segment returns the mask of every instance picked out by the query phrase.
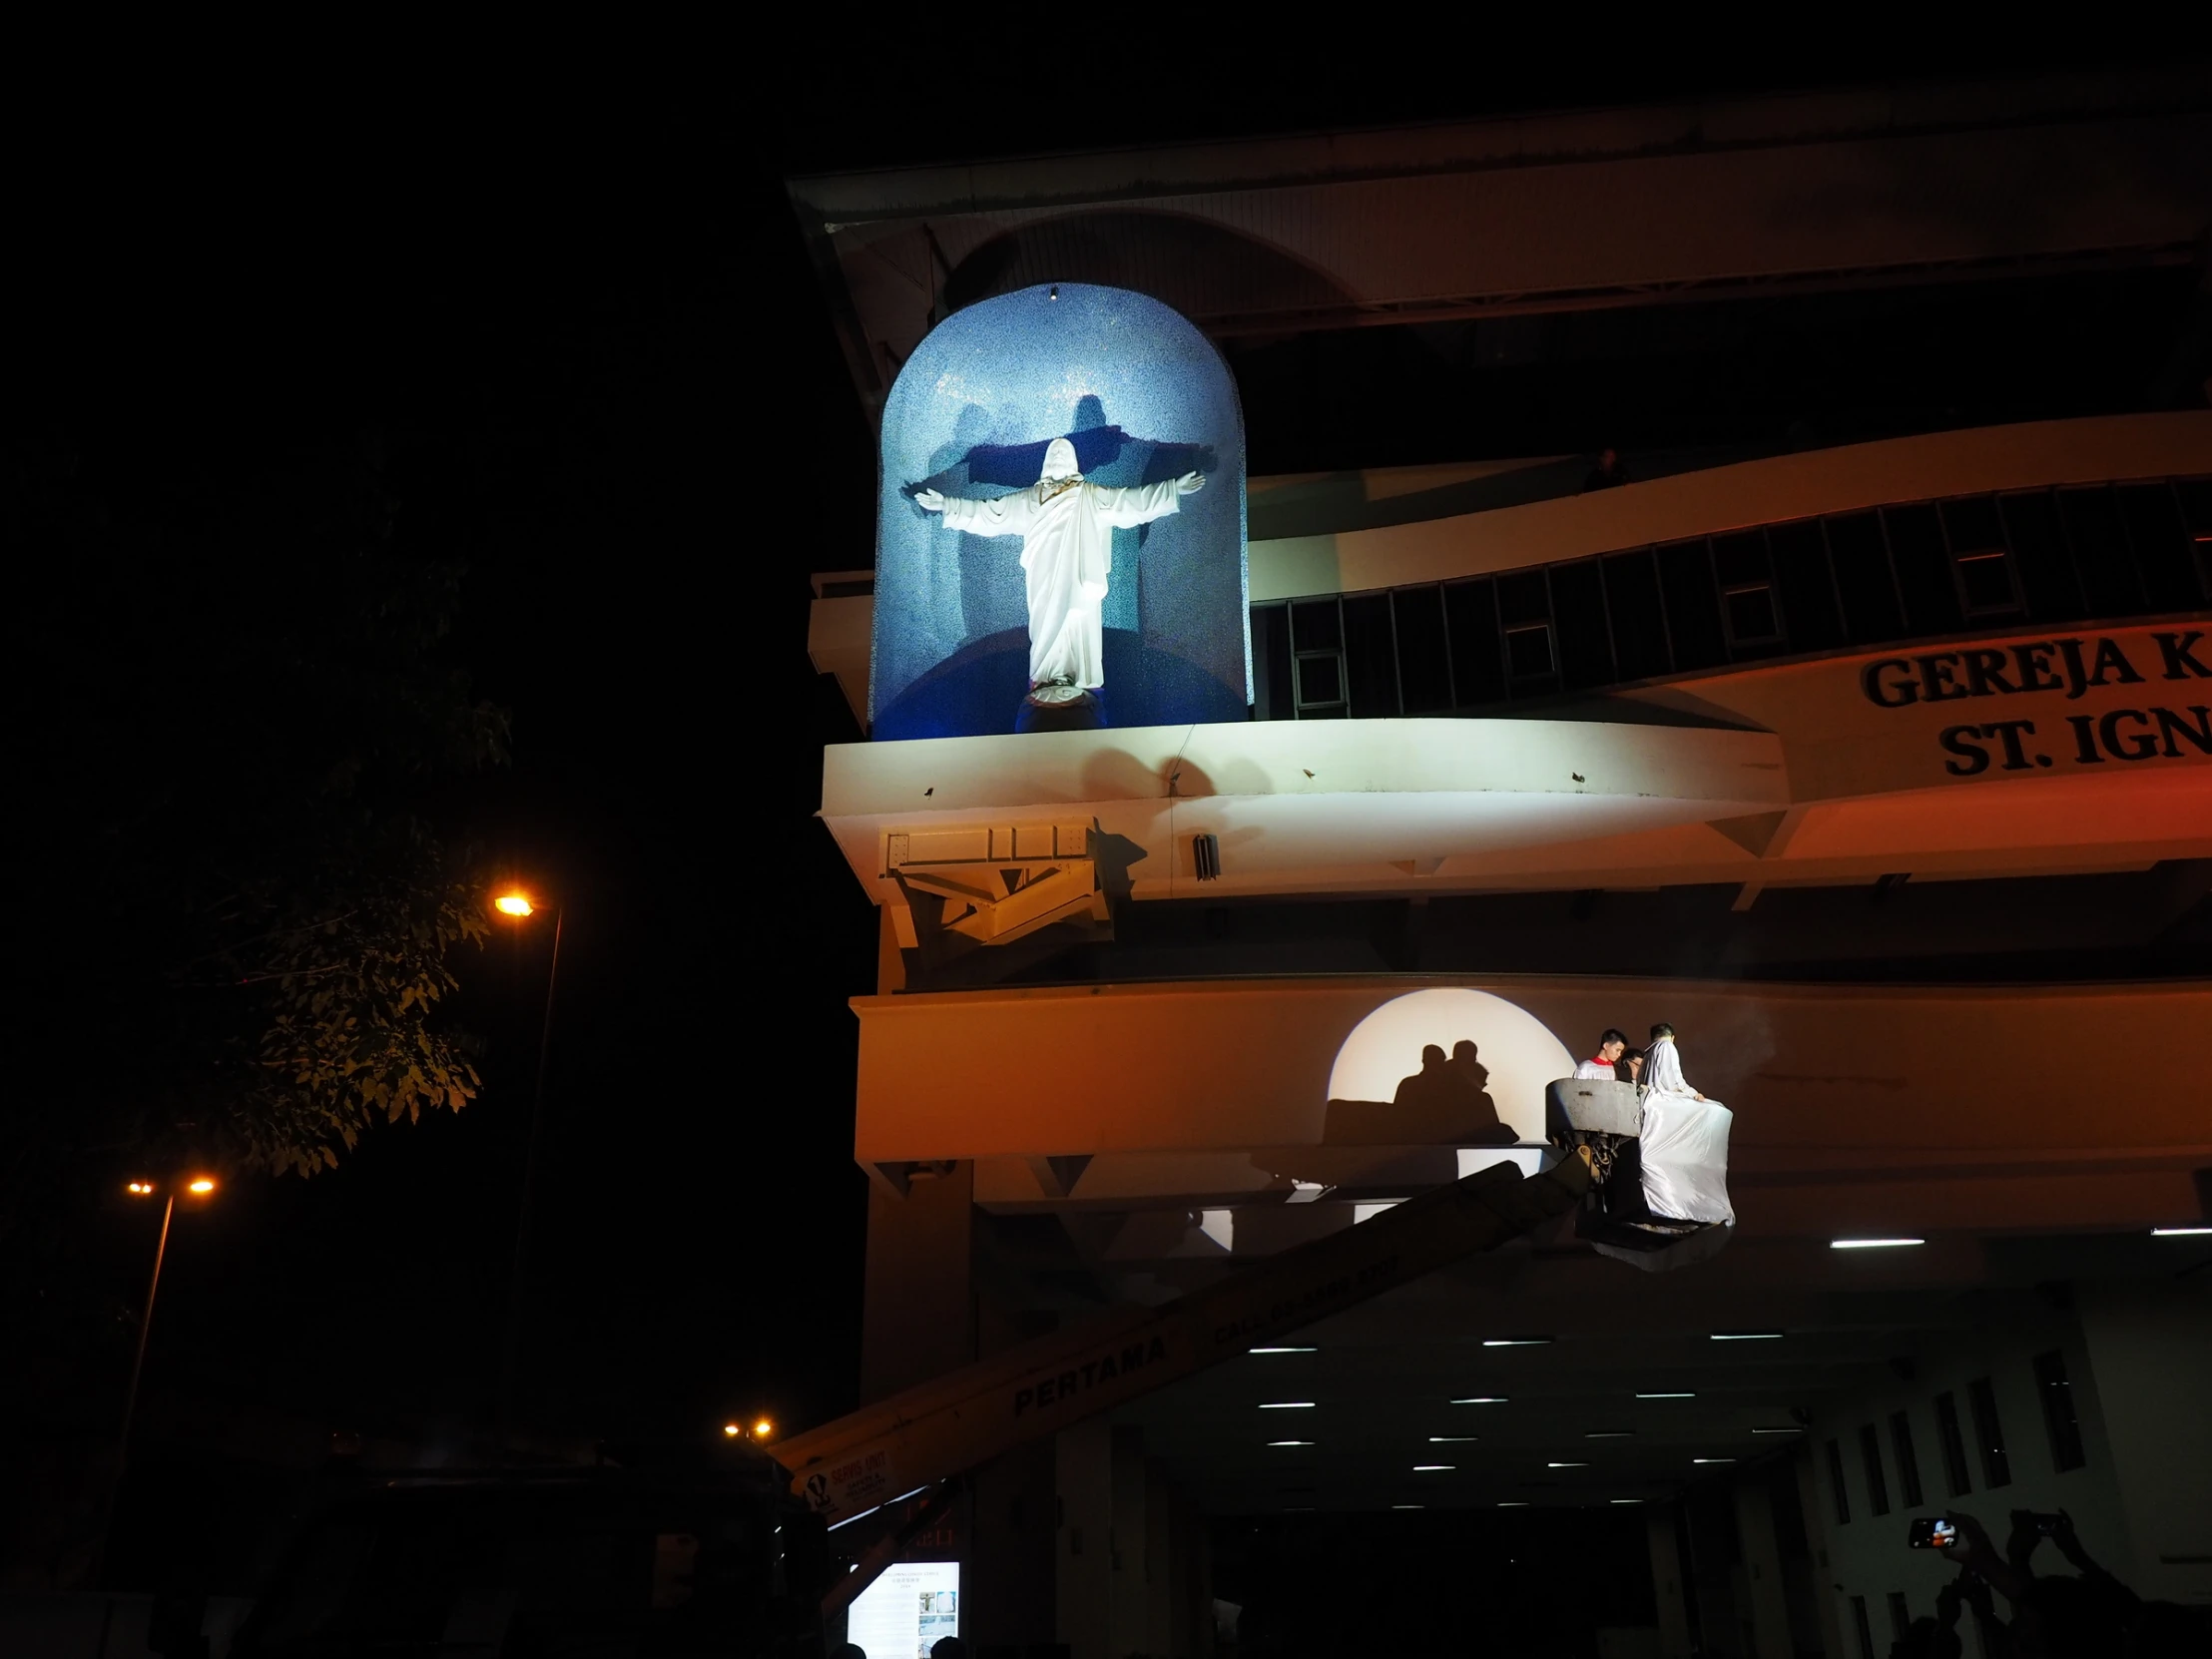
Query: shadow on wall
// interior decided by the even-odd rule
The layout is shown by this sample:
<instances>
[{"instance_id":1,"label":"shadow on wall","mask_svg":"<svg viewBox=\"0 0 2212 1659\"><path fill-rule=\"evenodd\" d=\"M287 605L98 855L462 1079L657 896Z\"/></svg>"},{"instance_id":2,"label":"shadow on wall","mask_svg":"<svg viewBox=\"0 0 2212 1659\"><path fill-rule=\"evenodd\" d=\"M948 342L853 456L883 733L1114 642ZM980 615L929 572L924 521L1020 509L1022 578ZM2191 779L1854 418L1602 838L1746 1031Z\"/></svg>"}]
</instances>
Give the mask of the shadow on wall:
<instances>
[{"instance_id":1,"label":"shadow on wall","mask_svg":"<svg viewBox=\"0 0 2212 1659\"><path fill-rule=\"evenodd\" d=\"M1487 1087L1489 1070L1480 1063L1476 1043L1463 1039L1455 1043L1448 1059L1437 1043L1422 1046L1419 1071L1402 1078L1391 1102L1330 1100L1323 1136L1324 1145L1512 1145L1518 1138L1513 1128L1501 1121Z\"/></svg>"}]
</instances>

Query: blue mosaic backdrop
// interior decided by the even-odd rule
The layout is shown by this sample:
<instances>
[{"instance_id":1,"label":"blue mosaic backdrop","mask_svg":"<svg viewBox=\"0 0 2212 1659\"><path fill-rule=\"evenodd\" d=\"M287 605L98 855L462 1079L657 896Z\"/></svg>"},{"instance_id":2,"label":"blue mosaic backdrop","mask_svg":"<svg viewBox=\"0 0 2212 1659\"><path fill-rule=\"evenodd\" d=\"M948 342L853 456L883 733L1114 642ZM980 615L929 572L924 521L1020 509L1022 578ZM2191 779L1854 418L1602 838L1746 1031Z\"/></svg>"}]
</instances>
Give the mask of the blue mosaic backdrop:
<instances>
[{"instance_id":1,"label":"blue mosaic backdrop","mask_svg":"<svg viewBox=\"0 0 2212 1659\"><path fill-rule=\"evenodd\" d=\"M1027 687L1027 624L1019 537L984 538L950 530L910 498L924 484L952 497L991 498L1034 484L1050 439L1069 436L1086 478L1119 487L1203 471L1208 484L1170 516L1115 535L1105 612L1105 712L1113 727L1246 720L1251 697L1245 526L1245 459L1241 411L1233 379L1217 351L1187 319L1157 300L1129 290L1067 282L1024 289L956 311L921 342L891 388L882 419L870 690L872 737L883 740L1008 733Z\"/></svg>"}]
</instances>

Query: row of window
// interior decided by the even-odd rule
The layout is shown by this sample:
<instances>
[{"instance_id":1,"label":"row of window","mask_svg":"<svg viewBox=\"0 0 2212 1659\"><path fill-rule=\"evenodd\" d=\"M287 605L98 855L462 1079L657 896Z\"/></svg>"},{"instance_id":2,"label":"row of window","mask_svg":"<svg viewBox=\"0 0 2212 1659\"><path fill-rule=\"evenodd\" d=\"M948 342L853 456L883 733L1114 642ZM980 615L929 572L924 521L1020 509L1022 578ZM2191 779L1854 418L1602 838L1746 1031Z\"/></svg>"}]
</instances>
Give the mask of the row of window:
<instances>
[{"instance_id":1,"label":"row of window","mask_svg":"<svg viewBox=\"0 0 2212 1659\"><path fill-rule=\"evenodd\" d=\"M2062 1352L2053 1350L2033 1357L2032 1367L2054 1470L2062 1472L2085 1466L2085 1450ZM1974 1457L1983 1486L1992 1489L2011 1484L2011 1466L1991 1381L1986 1377L1971 1380L1966 1389ZM1964 1496L1974 1489L1966 1436L1954 1392L1942 1391L1933 1401L1943 1478L1948 1496ZM1888 1417L1888 1439L1903 1503L1911 1509L1925 1502L1920 1462L1909 1413L1900 1409ZM1869 1510L1876 1516L1889 1515L1892 1506L1882 1433L1869 1422L1858 1429L1858 1446ZM1830 1438L1826 1448L1835 1519L1839 1525L1852 1521L1843 1441Z\"/></svg>"},{"instance_id":2,"label":"row of window","mask_svg":"<svg viewBox=\"0 0 2212 1659\"><path fill-rule=\"evenodd\" d=\"M1438 715L1791 655L2021 624L2056 626L2191 611L2212 603L2212 479L2194 478L1959 497L1808 519L1464 580L1252 606L1256 719L1297 719Z\"/></svg>"}]
</instances>

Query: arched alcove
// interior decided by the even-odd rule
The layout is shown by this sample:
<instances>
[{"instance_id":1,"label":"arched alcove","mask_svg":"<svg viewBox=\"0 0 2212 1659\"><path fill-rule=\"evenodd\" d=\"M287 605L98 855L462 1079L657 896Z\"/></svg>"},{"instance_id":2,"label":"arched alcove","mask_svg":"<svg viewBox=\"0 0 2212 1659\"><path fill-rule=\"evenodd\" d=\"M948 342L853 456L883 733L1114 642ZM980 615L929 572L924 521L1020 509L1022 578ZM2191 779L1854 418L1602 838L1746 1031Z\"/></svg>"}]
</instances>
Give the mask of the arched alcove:
<instances>
[{"instance_id":1,"label":"arched alcove","mask_svg":"<svg viewBox=\"0 0 2212 1659\"><path fill-rule=\"evenodd\" d=\"M891 389L883 415L870 699L872 737L895 739L1009 733L1027 686L1027 616L1019 536L987 537L954 531L912 499L922 486L952 497L985 500L1034 485L1049 441L1069 437L1086 479L1109 487L1151 483L1199 470L1208 484L1171 514L1136 529L1116 530L1104 616L1107 681L1101 697L1109 724L1119 727L1244 720L1251 698L1247 625L1243 425L1234 383L1219 354L1186 318L1146 294L1083 283L1046 283L989 299L956 312L921 341Z\"/></svg>"}]
</instances>

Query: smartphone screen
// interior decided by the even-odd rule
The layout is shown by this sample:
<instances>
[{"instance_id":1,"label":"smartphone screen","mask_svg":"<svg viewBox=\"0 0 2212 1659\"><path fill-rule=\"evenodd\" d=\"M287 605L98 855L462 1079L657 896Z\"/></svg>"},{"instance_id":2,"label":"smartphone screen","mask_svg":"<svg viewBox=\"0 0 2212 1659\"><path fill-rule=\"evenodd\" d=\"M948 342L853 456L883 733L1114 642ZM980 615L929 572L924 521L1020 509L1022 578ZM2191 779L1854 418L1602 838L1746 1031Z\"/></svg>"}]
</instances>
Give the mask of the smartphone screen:
<instances>
[{"instance_id":1,"label":"smartphone screen","mask_svg":"<svg viewBox=\"0 0 2212 1659\"><path fill-rule=\"evenodd\" d=\"M1945 1549L1954 1547L1957 1541L1957 1532L1954 1523L1948 1517L1920 1517L1911 1521L1908 1540L1909 1547Z\"/></svg>"}]
</instances>

